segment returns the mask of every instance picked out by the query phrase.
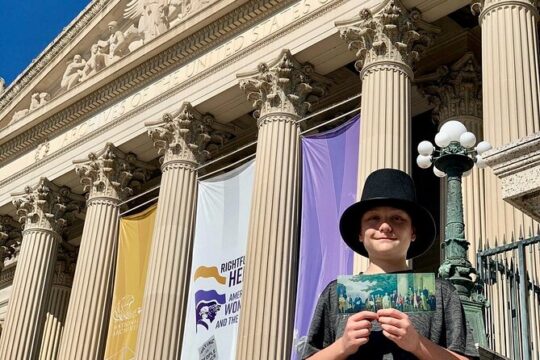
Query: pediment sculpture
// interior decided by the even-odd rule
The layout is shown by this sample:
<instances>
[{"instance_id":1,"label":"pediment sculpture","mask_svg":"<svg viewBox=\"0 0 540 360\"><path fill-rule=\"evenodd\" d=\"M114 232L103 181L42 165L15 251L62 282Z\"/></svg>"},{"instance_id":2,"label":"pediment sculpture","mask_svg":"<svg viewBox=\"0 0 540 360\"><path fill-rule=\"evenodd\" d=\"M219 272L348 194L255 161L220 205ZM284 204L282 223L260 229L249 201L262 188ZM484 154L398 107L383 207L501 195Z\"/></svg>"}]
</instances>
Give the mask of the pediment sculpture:
<instances>
[{"instance_id":1,"label":"pediment sculpture","mask_svg":"<svg viewBox=\"0 0 540 360\"><path fill-rule=\"evenodd\" d=\"M66 64L59 86L56 90L51 90L51 94L55 96L69 90L140 47L164 33L184 20L191 14L219 0L127 0L123 13L122 19L109 21L108 26L108 33L100 35L89 49L80 49ZM11 120L11 123L25 116L33 110L45 104L51 97L49 93L41 92L31 95L31 103L29 107L15 112ZM3 89L0 85L0 94Z\"/></svg>"}]
</instances>

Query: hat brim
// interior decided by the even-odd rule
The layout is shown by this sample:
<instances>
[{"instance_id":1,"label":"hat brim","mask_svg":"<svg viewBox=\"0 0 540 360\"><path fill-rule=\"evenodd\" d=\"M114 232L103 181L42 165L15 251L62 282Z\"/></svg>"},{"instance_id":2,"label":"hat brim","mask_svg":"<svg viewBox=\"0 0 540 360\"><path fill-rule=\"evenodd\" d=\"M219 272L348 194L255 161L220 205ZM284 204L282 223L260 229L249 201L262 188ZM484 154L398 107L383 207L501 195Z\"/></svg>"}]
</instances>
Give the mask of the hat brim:
<instances>
[{"instance_id":1,"label":"hat brim","mask_svg":"<svg viewBox=\"0 0 540 360\"><path fill-rule=\"evenodd\" d=\"M411 216L412 222L416 232L416 239L411 244L408 250L406 258L409 259L419 256L426 252L433 244L436 236L436 227L435 222L430 212L423 207L410 201L384 198L372 198L372 199L361 201L354 204L347 208L342 215L340 221L340 232L343 239L348 246L354 251L362 256L369 257L368 253L363 244L359 239L361 219L362 215L367 211L378 206L389 206L401 209L405 211Z\"/></svg>"}]
</instances>

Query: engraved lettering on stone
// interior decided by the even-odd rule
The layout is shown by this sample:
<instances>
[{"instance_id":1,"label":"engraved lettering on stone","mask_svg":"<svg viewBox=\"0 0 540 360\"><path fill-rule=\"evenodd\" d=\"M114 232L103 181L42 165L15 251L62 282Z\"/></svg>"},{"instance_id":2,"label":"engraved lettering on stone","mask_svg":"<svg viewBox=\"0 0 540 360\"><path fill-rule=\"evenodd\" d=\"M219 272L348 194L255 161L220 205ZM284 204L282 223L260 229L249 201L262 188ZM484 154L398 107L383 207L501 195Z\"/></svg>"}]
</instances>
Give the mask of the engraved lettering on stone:
<instances>
[{"instance_id":1,"label":"engraved lettering on stone","mask_svg":"<svg viewBox=\"0 0 540 360\"><path fill-rule=\"evenodd\" d=\"M330 81L326 78L315 73L313 66L309 63L301 64L292 56L289 50L283 50L278 58L270 64L261 63L256 71L237 75L239 79L241 89L246 92L248 100L252 102L255 111L254 116L258 118L270 113L287 113L302 117L309 111L313 103L325 94Z\"/></svg>"},{"instance_id":2,"label":"engraved lettering on stone","mask_svg":"<svg viewBox=\"0 0 540 360\"><path fill-rule=\"evenodd\" d=\"M110 143L107 143L105 147L100 151L96 153L90 153L87 160L74 161L76 173L81 177L81 183L84 187L84 191L89 191L89 199L100 197L104 197L119 200L125 199L139 189L142 184L148 180L155 169L156 168L137 159L136 155L132 153L127 154L123 152Z\"/></svg>"},{"instance_id":3,"label":"engraved lettering on stone","mask_svg":"<svg viewBox=\"0 0 540 360\"><path fill-rule=\"evenodd\" d=\"M17 213L19 220L23 225L25 230L32 229L43 229L52 230L61 236L66 226L71 223L84 207L84 197L71 192L70 188L65 186L59 187L45 178L41 178L36 186L27 186L22 193L13 194L14 199L13 203L17 209Z\"/></svg>"}]
</instances>

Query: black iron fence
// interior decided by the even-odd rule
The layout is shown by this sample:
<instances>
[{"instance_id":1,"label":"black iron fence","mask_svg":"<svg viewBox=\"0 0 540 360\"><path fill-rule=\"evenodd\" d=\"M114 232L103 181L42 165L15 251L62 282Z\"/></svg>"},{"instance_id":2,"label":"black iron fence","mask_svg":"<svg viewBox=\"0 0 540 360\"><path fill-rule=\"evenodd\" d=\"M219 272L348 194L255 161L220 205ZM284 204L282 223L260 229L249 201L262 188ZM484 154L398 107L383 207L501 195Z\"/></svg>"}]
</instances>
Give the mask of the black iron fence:
<instances>
[{"instance_id":1,"label":"black iron fence","mask_svg":"<svg viewBox=\"0 0 540 360\"><path fill-rule=\"evenodd\" d=\"M486 334L489 348L512 359L535 360L540 360L540 235L503 245L482 250L477 253L477 259L478 275L484 286L484 294L488 301L485 313Z\"/></svg>"}]
</instances>

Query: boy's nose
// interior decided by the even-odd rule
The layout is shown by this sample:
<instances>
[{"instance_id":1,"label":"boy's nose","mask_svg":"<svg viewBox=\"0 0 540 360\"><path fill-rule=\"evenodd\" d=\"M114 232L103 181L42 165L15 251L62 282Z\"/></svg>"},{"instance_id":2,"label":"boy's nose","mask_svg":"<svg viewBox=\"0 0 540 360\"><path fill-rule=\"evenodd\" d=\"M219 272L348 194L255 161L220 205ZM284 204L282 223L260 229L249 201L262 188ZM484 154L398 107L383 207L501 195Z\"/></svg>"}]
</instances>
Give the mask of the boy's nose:
<instances>
[{"instance_id":1,"label":"boy's nose","mask_svg":"<svg viewBox=\"0 0 540 360\"><path fill-rule=\"evenodd\" d=\"M384 232L391 232L392 229L388 222L384 221L380 224L379 231Z\"/></svg>"}]
</instances>

